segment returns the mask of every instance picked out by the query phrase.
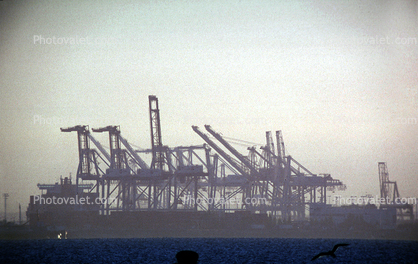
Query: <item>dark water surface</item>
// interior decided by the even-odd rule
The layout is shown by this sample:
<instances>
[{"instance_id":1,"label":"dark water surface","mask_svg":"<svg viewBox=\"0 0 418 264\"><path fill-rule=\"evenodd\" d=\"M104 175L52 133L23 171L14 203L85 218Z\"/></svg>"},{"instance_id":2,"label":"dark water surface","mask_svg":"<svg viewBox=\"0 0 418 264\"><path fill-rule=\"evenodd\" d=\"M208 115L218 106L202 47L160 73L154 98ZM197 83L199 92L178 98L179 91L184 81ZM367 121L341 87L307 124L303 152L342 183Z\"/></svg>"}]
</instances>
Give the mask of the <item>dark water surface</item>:
<instances>
[{"instance_id":1,"label":"dark water surface","mask_svg":"<svg viewBox=\"0 0 418 264\"><path fill-rule=\"evenodd\" d=\"M163 238L149 239L85 239L0 241L0 263L175 263L175 253L181 250L193 250L199 253L199 264L212 263L212 264L231 263L241 264L248 263L379 263L418 263L418 241L351 240L317 239L287 239L279 238L275 239L245 238L218 239L212 238L208 239L200 238L193 239L179 238ZM336 243L349 243L349 246L340 248L336 251L337 258L323 257L311 262L312 257L322 251L329 251Z\"/></svg>"}]
</instances>

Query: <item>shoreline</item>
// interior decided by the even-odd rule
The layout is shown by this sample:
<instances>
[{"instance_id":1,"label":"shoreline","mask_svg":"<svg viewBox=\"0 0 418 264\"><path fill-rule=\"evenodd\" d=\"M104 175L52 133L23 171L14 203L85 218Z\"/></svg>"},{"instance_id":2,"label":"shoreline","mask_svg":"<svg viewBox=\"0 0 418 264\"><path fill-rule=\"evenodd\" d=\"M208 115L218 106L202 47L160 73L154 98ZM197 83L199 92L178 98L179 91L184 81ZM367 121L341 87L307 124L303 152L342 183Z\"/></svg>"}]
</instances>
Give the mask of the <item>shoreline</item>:
<instances>
[{"instance_id":1,"label":"shoreline","mask_svg":"<svg viewBox=\"0 0 418 264\"><path fill-rule=\"evenodd\" d=\"M260 230L206 229L152 229L148 230L144 229L102 229L78 230L74 229L54 231L50 231L45 229L33 230L23 226L21 230L16 229L12 230L3 230L0 233L0 240L20 240L43 239L58 239L57 236L67 231L67 239L109 239L150 238L273 238L306 239L357 239L380 240L391 240L418 241L418 230L351 230L329 229L320 230L318 229L266 229Z\"/></svg>"}]
</instances>

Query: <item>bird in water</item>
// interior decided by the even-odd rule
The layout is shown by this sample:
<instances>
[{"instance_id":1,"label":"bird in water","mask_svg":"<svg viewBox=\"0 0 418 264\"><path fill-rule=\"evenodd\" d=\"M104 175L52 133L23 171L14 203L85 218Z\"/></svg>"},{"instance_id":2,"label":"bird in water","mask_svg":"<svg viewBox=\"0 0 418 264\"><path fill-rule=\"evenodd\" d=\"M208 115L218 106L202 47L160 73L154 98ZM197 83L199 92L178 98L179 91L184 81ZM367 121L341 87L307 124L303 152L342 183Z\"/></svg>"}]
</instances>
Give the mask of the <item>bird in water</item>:
<instances>
[{"instance_id":1,"label":"bird in water","mask_svg":"<svg viewBox=\"0 0 418 264\"><path fill-rule=\"evenodd\" d=\"M343 244L336 244L331 251L323 252L320 253L313 257L311 260L312 261L318 258L325 256L333 256L331 257L336 258L336 255L334 254L337 249L341 246L347 246L350 244L341 243Z\"/></svg>"}]
</instances>

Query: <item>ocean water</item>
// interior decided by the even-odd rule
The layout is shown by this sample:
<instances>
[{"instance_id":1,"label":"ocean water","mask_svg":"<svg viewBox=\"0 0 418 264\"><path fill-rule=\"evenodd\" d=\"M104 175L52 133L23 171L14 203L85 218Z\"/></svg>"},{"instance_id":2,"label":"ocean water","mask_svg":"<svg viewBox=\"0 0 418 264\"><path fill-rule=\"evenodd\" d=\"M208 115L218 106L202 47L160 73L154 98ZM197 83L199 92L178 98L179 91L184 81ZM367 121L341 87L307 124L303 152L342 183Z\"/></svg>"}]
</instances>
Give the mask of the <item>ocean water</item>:
<instances>
[{"instance_id":1,"label":"ocean water","mask_svg":"<svg viewBox=\"0 0 418 264\"><path fill-rule=\"evenodd\" d=\"M402 241L327 239L294 239L272 238L268 239L252 238L233 238L229 239L203 238L190 239L186 238L149 238L147 239L85 239L0 241L0 263L146 263L171 264L176 263L175 254L181 250L193 250L199 253L199 263L217 264L226 263L230 264L259 263L273 264L280 263L418 263L418 241ZM330 251L336 243L350 243L348 247L340 247L336 252L337 258L324 257L311 261L312 257L323 251Z\"/></svg>"}]
</instances>

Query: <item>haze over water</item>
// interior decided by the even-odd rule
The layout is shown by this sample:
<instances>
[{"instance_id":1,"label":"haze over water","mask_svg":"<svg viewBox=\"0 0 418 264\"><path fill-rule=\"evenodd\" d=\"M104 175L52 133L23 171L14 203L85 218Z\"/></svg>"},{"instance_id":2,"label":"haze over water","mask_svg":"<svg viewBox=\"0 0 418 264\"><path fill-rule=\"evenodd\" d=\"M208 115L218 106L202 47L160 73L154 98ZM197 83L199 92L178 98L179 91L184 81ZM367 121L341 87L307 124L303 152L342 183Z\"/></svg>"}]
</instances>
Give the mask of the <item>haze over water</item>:
<instances>
[{"instance_id":1,"label":"haze over water","mask_svg":"<svg viewBox=\"0 0 418 264\"><path fill-rule=\"evenodd\" d=\"M348 186L344 196L379 195L377 161L387 161L391 180L397 181L401 196L417 197L418 141L416 134L418 124L417 31L417 1L363 1L227 1L150 1L50 2L0 1L0 137L0 193L9 193L9 214L17 220L18 203L25 208L31 194L39 194L36 183L55 183L61 176L75 175L78 163L76 135L61 133L58 128L85 124L95 127L120 124L122 134L134 145L144 149L150 146L147 96L154 93L160 101L163 143L170 146L203 144L202 140L192 131L191 126L209 124L226 136L265 144L265 131L282 129L287 152L314 173L328 173ZM106 135L96 135L101 143L107 142Z\"/></svg>"}]
</instances>

